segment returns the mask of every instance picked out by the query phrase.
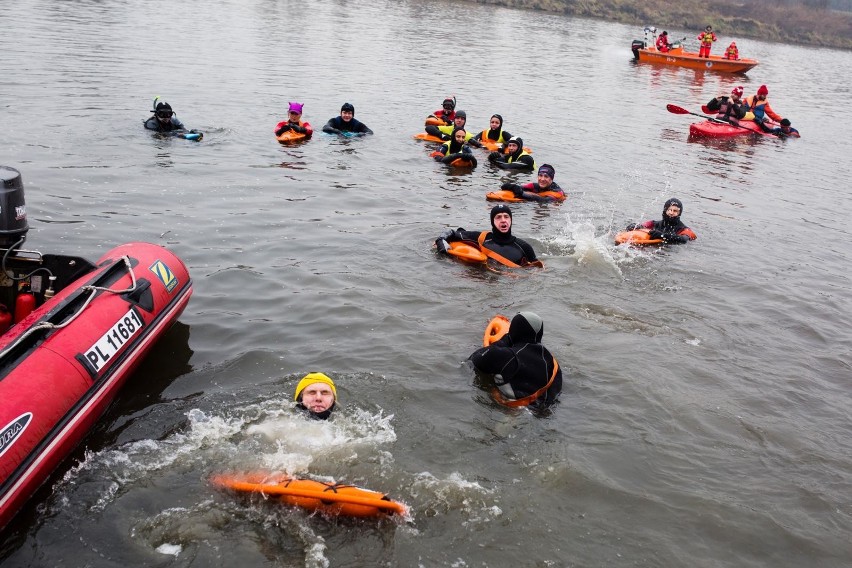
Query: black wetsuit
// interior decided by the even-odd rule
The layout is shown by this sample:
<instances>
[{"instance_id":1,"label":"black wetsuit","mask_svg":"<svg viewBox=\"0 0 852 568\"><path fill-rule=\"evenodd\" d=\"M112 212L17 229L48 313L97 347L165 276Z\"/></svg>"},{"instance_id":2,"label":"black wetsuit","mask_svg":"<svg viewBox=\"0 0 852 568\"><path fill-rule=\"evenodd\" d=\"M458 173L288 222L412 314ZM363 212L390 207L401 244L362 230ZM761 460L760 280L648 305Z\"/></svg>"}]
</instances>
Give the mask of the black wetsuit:
<instances>
[{"instance_id":1,"label":"black wetsuit","mask_svg":"<svg viewBox=\"0 0 852 568\"><path fill-rule=\"evenodd\" d=\"M345 132L350 132L363 135L368 134L373 134L373 131L363 123L353 118L347 122L343 120L340 116L332 118L323 126L323 132L337 134Z\"/></svg>"},{"instance_id":2,"label":"black wetsuit","mask_svg":"<svg viewBox=\"0 0 852 568\"><path fill-rule=\"evenodd\" d=\"M178 118L174 115L172 115L167 123L163 124L156 116L152 116L145 121L144 126L146 129L158 132L170 132L178 130L185 130L184 126Z\"/></svg>"},{"instance_id":3,"label":"black wetsuit","mask_svg":"<svg viewBox=\"0 0 852 568\"><path fill-rule=\"evenodd\" d=\"M553 381L529 406L540 407L554 404L562 390L562 371L558 367L554 377L554 368L558 365L551 353L540 343L543 333L543 325L536 315L523 312L513 317L508 334L488 347L479 348L469 357L475 368L481 372L494 375L497 388L503 399L510 401L520 400L544 389L553 376Z\"/></svg>"},{"instance_id":4,"label":"black wetsuit","mask_svg":"<svg viewBox=\"0 0 852 568\"><path fill-rule=\"evenodd\" d=\"M486 233L482 246L496 253L510 261L520 266L538 260L532 246L522 239L512 236L510 231L508 235L503 234L496 231ZM458 241L460 240L478 242L482 231L467 231L460 228L445 239L449 242Z\"/></svg>"}]
</instances>

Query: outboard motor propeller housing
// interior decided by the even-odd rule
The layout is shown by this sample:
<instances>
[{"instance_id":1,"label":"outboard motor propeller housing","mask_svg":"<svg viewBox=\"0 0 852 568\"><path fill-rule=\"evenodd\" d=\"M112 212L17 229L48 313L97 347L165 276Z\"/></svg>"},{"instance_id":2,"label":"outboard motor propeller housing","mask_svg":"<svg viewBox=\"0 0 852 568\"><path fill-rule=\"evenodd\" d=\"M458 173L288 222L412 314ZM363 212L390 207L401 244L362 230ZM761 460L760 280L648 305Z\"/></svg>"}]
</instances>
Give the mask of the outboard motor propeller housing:
<instances>
[{"instance_id":1,"label":"outboard motor propeller housing","mask_svg":"<svg viewBox=\"0 0 852 568\"><path fill-rule=\"evenodd\" d=\"M634 55L634 58L638 60L639 58L639 50L645 47L645 42L641 40L633 40L631 45L631 49Z\"/></svg>"},{"instance_id":2,"label":"outboard motor propeller housing","mask_svg":"<svg viewBox=\"0 0 852 568\"><path fill-rule=\"evenodd\" d=\"M29 227L27 221L24 189L20 172L12 167L0 166L0 215L0 249L8 249L26 237Z\"/></svg>"}]
</instances>

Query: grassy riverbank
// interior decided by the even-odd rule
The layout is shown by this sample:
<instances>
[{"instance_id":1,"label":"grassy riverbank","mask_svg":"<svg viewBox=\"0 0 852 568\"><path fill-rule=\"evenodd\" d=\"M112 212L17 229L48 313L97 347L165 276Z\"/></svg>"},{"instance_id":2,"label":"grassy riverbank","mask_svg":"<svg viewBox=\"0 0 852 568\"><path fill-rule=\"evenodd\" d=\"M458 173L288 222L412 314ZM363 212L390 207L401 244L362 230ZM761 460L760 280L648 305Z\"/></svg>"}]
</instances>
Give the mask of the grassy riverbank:
<instances>
[{"instance_id":1,"label":"grassy riverbank","mask_svg":"<svg viewBox=\"0 0 852 568\"><path fill-rule=\"evenodd\" d=\"M526 0L465 0L475 3L534 9L576 16L587 17L637 25L637 38L645 25L652 25L660 29L692 31L696 34L709 23L720 36L758 38L763 40L852 50L852 13L832 10L822 7L828 4L827 0L801 0L787 5L782 1L760 0L682 0L678 2L667 0Z\"/></svg>"}]
</instances>

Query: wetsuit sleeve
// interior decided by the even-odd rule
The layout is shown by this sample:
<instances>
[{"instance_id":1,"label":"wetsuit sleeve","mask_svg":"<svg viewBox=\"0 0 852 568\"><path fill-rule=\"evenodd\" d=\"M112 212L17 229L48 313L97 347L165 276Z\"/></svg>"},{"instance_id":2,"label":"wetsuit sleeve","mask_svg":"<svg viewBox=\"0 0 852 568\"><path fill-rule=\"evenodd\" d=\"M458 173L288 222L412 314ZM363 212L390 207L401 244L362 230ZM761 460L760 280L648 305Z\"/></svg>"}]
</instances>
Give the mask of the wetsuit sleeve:
<instances>
[{"instance_id":1,"label":"wetsuit sleeve","mask_svg":"<svg viewBox=\"0 0 852 568\"><path fill-rule=\"evenodd\" d=\"M362 134L366 135L369 134L374 134L374 132L362 122L358 122L357 128L356 132Z\"/></svg>"},{"instance_id":2,"label":"wetsuit sleeve","mask_svg":"<svg viewBox=\"0 0 852 568\"><path fill-rule=\"evenodd\" d=\"M274 131L276 136L279 136L290 129L289 121L285 120L280 122L276 126Z\"/></svg>"},{"instance_id":3,"label":"wetsuit sleeve","mask_svg":"<svg viewBox=\"0 0 852 568\"><path fill-rule=\"evenodd\" d=\"M336 123L335 118L331 118L323 127L323 132L335 134L339 134L340 130L336 128Z\"/></svg>"},{"instance_id":4,"label":"wetsuit sleeve","mask_svg":"<svg viewBox=\"0 0 852 568\"><path fill-rule=\"evenodd\" d=\"M439 138L443 138L444 135L442 134L437 126L433 125L426 125L425 127L425 131L426 133Z\"/></svg>"},{"instance_id":5,"label":"wetsuit sleeve","mask_svg":"<svg viewBox=\"0 0 852 568\"><path fill-rule=\"evenodd\" d=\"M503 373L506 367L514 358L514 352L507 346L501 345L502 339L487 347L482 347L473 352L469 357L475 368L481 372L489 374L498 374Z\"/></svg>"},{"instance_id":6,"label":"wetsuit sleeve","mask_svg":"<svg viewBox=\"0 0 852 568\"><path fill-rule=\"evenodd\" d=\"M304 133L306 137L310 137L312 135L313 131L312 126L307 122L303 122L302 125L303 130L304 128Z\"/></svg>"},{"instance_id":7,"label":"wetsuit sleeve","mask_svg":"<svg viewBox=\"0 0 852 568\"><path fill-rule=\"evenodd\" d=\"M516 241L524 252L524 257L527 262L532 262L538 259L537 258L535 252L531 245L525 241L521 239L516 239Z\"/></svg>"},{"instance_id":8,"label":"wetsuit sleeve","mask_svg":"<svg viewBox=\"0 0 852 568\"><path fill-rule=\"evenodd\" d=\"M706 106L709 110L713 111L717 111L719 110L721 106L721 102L720 98L716 97L715 97L709 101Z\"/></svg>"},{"instance_id":9,"label":"wetsuit sleeve","mask_svg":"<svg viewBox=\"0 0 852 568\"><path fill-rule=\"evenodd\" d=\"M504 140L509 140L514 137L513 136L513 135L508 132L504 131L502 131L502 135Z\"/></svg>"},{"instance_id":10,"label":"wetsuit sleeve","mask_svg":"<svg viewBox=\"0 0 852 568\"><path fill-rule=\"evenodd\" d=\"M502 160L494 161L494 164L502 169L519 170L533 170L533 157L526 155L520 157L518 160L510 163Z\"/></svg>"},{"instance_id":11,"label":"wetsuit sleeve","mask_svg":"<svg viewBox=\"0 0 852 568\"><path fill-rule=\"evenodd\" d=\"M172 116L171 119L171 129L174 130L185 130L185 127L181 121L174 116Z\"/></svg>"},{"instance_id":12,"label":"wetsuit sleeve","mask_svg":"<svg viewBox=\"0 0 852 568\"><path fill-rule=\"evenodd\" d=\"M159 131L159 124L156 117L149 117L144 123L144 127L149 130Z\"/></svg>"}]
</instances>

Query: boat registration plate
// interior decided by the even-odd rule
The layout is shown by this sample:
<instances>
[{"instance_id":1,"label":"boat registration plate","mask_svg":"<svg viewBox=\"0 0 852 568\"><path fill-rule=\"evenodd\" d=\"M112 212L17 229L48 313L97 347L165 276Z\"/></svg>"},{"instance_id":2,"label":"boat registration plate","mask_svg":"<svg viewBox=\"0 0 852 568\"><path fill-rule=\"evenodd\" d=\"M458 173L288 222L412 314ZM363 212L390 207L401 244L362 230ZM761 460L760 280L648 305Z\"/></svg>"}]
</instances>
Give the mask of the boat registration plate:
<instances>
[{"instance_id":1,"label":"boat registration plate","mask_svg":"<svg viewBox=\"0 0 852 568\"><path fill-rule=\"evenodd\" d=\"M126 343L139 333L144 326L144 322L132 306L127 313L118 319L106 333L84 353L83 359L91 371L96 374L107 365Z\"/></svg>"}]
</instances>

